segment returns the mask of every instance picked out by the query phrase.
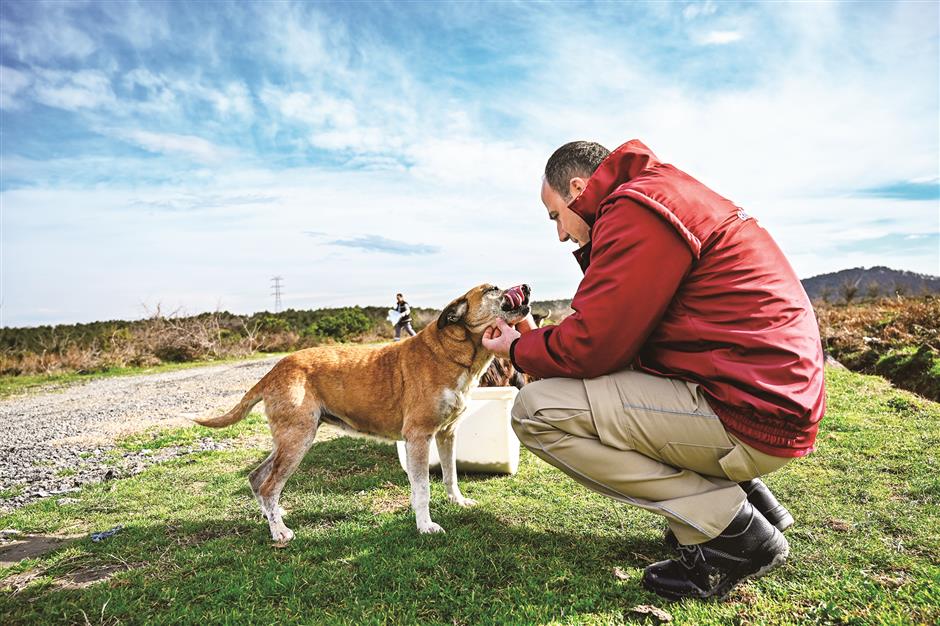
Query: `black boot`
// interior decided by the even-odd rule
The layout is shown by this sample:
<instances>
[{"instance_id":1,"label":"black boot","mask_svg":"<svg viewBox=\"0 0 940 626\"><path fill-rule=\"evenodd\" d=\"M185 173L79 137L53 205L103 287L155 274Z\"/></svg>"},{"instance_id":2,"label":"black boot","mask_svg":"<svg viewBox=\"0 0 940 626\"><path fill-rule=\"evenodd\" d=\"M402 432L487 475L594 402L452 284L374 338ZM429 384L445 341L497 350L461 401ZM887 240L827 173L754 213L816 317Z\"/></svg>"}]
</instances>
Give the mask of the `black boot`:
<instances>
[{"instance_id":1,"label":"black boot","mask_svg":"<svg viewBox=\"0 0 940 626\"><path fill-rule=\"evenodd\" d=\"M779 530L783 532L793 525L794 519L787 509L779 502L769 488L760 479L756 478L751 480L738 483L747 495L747 500L773 525ZM671 529L667 526L663 538L665 544L671 549L676 550L678 542Z\"/></svg>"},{"instance_id":2,"label":"black boot","mask_svg":"<svg viewBox=\"0 0 940 626\"><path fill-rule=\"evenodd\" d=\"M782 532L786 531L794 523L794 519L787 509L779 502L769 488L758 478L739 483L738 485L746 492L748 501L773 525Z\"/></svg>"},{"instance_id":3,"label":"black boot","mask_svg":"<svg viewBox=\"0 0 940 626\"><path fill-rule=\"evenodd\" d=\"M759 577L781 565L789 554L789 546L784 536L761 515L749 502L745 502L730 524L718 537L697 545L679 545L680 558L663 561L650 565L645 569L642 581L645 588L668 599L696 598L701 599L724 597L736 584L748 578Z\"/></svg>"}]
</instances>

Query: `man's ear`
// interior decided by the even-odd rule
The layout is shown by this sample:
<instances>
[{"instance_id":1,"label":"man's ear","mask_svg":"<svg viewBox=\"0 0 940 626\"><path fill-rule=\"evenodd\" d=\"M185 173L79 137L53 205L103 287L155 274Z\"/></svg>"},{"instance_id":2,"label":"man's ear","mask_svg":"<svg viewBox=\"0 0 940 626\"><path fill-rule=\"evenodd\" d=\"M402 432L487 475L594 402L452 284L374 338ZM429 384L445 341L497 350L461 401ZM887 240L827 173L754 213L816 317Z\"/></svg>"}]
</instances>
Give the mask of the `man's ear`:
<instances>
[{"instance_id":1,"label":"man's ear","mask_svg":"<svg viewBox=\"0 0 940 626\"><path fill-rule=\"evenodd\" d=\"M582 193L586 186L588 182L584 179L579 177L575 177L570 179L569 184L569 193L572 200L577 198Z\"/></svg>"},{"instance_id":2,"label":"man's ear","mask_svg":"<svg viewBox=\"0 0 940 626\"><path fill-rule=\"evenodd\" d=\"M461 299L450 303L438 317L437 326L440 329L449 324L458 323L468 311L468 303L466 299Z\"/></svg>"}]
</instances>

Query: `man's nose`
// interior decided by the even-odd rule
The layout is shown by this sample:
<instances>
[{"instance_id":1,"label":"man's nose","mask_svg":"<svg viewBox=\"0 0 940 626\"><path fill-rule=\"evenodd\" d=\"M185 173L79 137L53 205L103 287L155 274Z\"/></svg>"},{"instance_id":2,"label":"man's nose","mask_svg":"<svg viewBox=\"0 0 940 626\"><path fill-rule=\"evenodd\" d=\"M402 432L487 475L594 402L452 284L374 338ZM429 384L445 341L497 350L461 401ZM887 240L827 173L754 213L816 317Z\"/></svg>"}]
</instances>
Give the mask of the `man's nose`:
<instances>
[{"instance_id":1,"label":"man's nose","mask_svg":"<svg viewBox=\"0 0 940 626\"><path fill-rule=\"evenodd\" d=\"M560 242L564 242L568 240L569 236L567 232L564 229L560 221L561 220L556 220L556 226L558 237Z\"/></svg>"}]
</instances>

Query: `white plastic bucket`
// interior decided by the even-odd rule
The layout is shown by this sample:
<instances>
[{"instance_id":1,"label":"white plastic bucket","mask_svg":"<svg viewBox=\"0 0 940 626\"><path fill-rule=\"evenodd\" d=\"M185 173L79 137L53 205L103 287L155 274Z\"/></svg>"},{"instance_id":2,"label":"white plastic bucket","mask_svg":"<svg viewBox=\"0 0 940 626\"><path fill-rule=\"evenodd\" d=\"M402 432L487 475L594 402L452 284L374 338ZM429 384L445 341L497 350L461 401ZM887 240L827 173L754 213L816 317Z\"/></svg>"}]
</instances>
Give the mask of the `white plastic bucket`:
<instances>
[{"instance_id":1,"label":"white plastic bucket","mask_svg":"<svg viewBox=\"0 0 940 626\"><path fill-rule=\"evenodd\" d=\"M467 472L514 474L518 470L520 444L510 425L510 412L518 390L514 387L479 387L471 391L466 411L456 432L456 463L458 471ZM432 471L439 471L440 462L436 444L432 437L429 460ZM405 444L400 440L397 444L398 455L402 469L406 468Z\"/></svg>"}]
</instances>

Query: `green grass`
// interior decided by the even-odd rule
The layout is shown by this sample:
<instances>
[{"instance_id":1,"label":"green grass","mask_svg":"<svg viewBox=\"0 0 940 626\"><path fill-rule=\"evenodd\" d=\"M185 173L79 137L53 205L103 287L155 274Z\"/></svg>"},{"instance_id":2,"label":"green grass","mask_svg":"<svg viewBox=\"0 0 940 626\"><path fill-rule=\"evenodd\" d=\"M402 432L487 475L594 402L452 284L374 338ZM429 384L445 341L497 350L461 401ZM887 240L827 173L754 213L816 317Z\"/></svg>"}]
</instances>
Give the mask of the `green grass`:
<instances>
[{"instance_id":1,"label":"green grass","mask_svg":"<svg viewBox=\"0 0 940 626\"><path fill-rule=\"evenodd\" d=\"M100 623L559 624L631 624L630 607L652 603L671 612L677 624L935 624L940 616L940 406L889 386L881 379L835 370L828 372L830 409L821 429L818 452L766 478L798 522L788 534L792 557L783 568L739 588L724 603L668 602L644 591L638 583L644 565L668 556L661 542L662 519L591 493L526 452L515 477L463 476L463 492L481 503L465 510L446 503L441 480L432 481L432 517L449 531L445 535L419 536L408 507L408 485L391 446L347 437L317 442L284 491L285 520L298 535L286 549L272 548L265 523L247 487L246 474L266 456L258 449L205 453L155 466L138 476L85 488L76 503L58 507L53 499L41 501L0 518L0 526L37 534L84 533L123 524L125 530L99 545L85 538L55 552L0 571L0 578L29 571L37 575L25 588L0 590L0 623ZM76 570L108 564L131 568L83 590L63 588L58 583ZM263 420L253 415L243 426L248 434L264 431ZM628 574L620 581L611 572L617 566Z\"/></svg>"},{"instance_id":2,"label":"green grass","mask_svg":"<svg viewBox=\"0 0 940 626\"><path fill-rule=\"evenodd\" d=\"M0 499L6 499L15 497L19 495L25 491L25 485L16 485L4 489L0 489Z\"/></svg>"},{"instance_id":3,"label":"green grass","mask_svg":"<svg viewBox=\"0 0 940 626\"><path fill-rule=\"evenodd\" d=\"M940 399L940 352L928 345L924 344L918 347L909 346L902 349L891 350L880 356L874 367L874 372L890 380L898 382L902 386L929 398Z\"/></svg>"},{"instance_id":4,"label":"green grass","mask_svg":"<svg viewBox=\"0 0 940 626\"><path fill-rule=\"evenodd\" d=\"M209 428L196 425L189 428L163 428L159 427L127 436L118 441L118 449L135 452L146 449L153 450L169 447L181 447L191 445L206 437L212 438L217 441L240 438L255 434L263 434L268 432L264 418L256 414L252 414L250 419L246 419L228 428Z\"/></svg>"},{"instance_id":5,"label":"green grass","mask_svg":"<svg viewBox=\"0 0 940 626\"><path fill-rule=\"evenodd\" d=\"M154 366L144 367L116 367L82 374L73 372L35 375L0 376L0 399L46 387L63 387L103 378L134 375L152 374L180 370L211 365L216 365L253 359L260 359L284 355L280 353L257 353L249 356L230 359L181 363L166 363Z\"/></svg>"}]
</instances>

